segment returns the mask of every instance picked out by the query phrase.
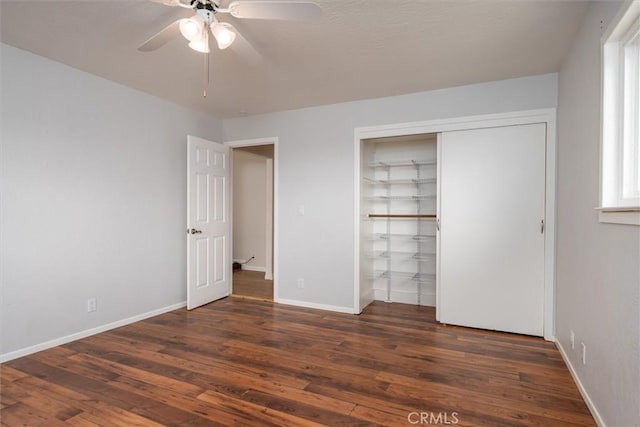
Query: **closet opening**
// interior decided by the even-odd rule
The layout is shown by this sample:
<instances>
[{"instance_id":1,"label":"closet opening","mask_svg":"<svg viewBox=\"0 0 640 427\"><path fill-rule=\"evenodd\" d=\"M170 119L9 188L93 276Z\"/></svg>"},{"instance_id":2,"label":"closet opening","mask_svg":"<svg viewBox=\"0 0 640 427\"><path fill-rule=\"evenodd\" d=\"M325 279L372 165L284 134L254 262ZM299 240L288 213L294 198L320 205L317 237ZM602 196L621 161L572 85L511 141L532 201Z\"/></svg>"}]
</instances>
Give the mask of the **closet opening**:
<instances>
[{"instance_id":1,"label":"closet opening","mask_svg":"<svg viewBox=\"0 0 640 427\"><path fill-rule=\"evenodd\" d=\"M437 147L438 135L434 133L423 134L364 139L360 140L360 251L359 255L360 275L360 308L362 309L375 300L436 307L436 299L438 200L438 152Z\"/></svg>"},{"instance_id":2,"label":"closet opening","mask_svg":"<svg viewBox=\"0 0 640 427\"><path fill-rule=\"evenodd\" d=\"M435 306L435 320L446 324L554 338L555 260L555 158L556 142L555 109L545 109L356 128L354 144L355 213L354 218L354 313L359 313L374 300Z\"/></svg>"},{"instance_id":3,"label":"closet opening","mask_svg":"<svg viewBox=\"0 0 640 427\"><path fill-rule=\"evenodd\" d=\"M231 148L232 178L232 252L233 262L232 295L241 297L272 301L274 297L274 265L273 258L274 238L274 144L239 146Z\"/></svg>"}]
</instances>

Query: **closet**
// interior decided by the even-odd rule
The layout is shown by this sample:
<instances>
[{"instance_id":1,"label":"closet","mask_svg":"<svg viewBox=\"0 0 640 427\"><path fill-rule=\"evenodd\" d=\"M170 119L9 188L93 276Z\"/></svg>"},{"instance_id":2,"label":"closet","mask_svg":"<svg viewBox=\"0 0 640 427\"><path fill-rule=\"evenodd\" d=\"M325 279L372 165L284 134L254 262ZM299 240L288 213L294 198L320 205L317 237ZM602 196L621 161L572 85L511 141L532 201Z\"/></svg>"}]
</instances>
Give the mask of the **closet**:
<instances>
[{"instance_id":1,"label":"closet","mask_svg":"<svg viewBox=\"0 0 640 427\"><path fill-rule=\"evenodd\" d=\"M491 126L394 137L360 138L359 208L359 301L361 309L374 300L436 307L436 317L441 323L541 336L544 331L545 309L545 248L547 124L539 122L504 126Z\"/></svg>"},{"instance_id":2,"label":"closet","mask_svg":"<svg viewBox=\"0 0 640 427\"><path fill-rule=\"evenodd\" d=\"M371 139L362 142L361 151L361 235L362 239L360 259L361 271L365 289L363 295L365 304L373 300L435 306L436 272L437 154L437 134L425 134L399 137Z\"/></svg>"}]
</instances>

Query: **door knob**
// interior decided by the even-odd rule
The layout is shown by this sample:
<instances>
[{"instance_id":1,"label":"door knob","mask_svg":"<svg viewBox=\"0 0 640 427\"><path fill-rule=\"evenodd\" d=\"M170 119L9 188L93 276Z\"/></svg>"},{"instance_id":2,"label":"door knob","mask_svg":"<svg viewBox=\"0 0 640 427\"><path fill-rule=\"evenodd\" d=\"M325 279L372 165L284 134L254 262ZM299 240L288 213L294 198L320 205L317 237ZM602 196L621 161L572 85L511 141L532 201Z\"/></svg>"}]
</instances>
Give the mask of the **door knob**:
<instances>
[{"instance_id":1,"label":"door knob","mask_svg":"<svg viewBox=\"0 0 640 427\"><path fill-rule=\"evenodd\" d=\"M200 230L198 230L194 228L191 228L189 232L191 233L189 234L200 234L203 232Z\"/></svg>"}]
</instances>

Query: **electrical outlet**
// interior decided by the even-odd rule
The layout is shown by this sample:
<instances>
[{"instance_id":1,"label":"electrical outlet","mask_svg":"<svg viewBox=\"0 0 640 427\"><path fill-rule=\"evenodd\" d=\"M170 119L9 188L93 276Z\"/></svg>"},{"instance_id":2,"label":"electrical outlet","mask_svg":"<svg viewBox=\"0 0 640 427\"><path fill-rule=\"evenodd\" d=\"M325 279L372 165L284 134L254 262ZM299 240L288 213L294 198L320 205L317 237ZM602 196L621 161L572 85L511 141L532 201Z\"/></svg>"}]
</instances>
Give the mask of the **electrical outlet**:
<instances>
[{"instance_id":1,"label":"electrical outlet","mask_svg":"<svg viewBox=\"0 0 640 427\"><path fill-rule=\"evenodd\" d=\"M586 365L586 345L583 343L581 343L582 351L582 364L585 365Z\"/></svg>"},{"instance_id":2,"label":"electrical outlet","mask_svg":"<svg viewBox=\"0 0 640 427\"><path fill-rule=\"evenodd\" d=\"M575 347L575 334L573 330L571 330L570 333L570 343L571 349L574 349Z\"/></svg>"},{"instance_id":3,"label":"electrical outlet","mask_svg":"<svg viewBox=\"0 0 640 427\"><path fill-rule=\"evenodd\" d=\"M298 215L300 216L304 216L305 214L305 206L303 205L299 205L297 209Z\"/></svg>"},{"instance_id":4,"label":"electrical outlet","mask_svg":"<svg viewBox=\"0 0 640 427\"><path fill-rule=\"evenodd\" d=\"M303 278L299 278L297 281L297 285L299 289L303 289L304 287L304 280Z\"/></svg>"},{"instance_id":5,"label":"electrical outlet","mask_svg":"<svg viewBox=\"0 0 640 427\"><path fill-rule=\"evenodd\" d=\"M97 311L97 299L95 298L91 298L87 300L87 312L93 312Z\"/></svg>"}]
</instances>

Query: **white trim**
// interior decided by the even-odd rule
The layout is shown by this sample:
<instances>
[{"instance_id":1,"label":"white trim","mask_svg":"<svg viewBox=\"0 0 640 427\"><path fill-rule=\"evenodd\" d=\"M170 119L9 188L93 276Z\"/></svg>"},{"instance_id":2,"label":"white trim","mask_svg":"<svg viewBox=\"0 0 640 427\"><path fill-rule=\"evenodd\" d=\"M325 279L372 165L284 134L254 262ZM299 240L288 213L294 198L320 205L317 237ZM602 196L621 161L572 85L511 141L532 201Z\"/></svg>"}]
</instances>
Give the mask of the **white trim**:
<instances>
[{"instance_id":1,"label":"white trim","mask_svg":"<svg viewBox=\"0 0 640 427\"><path fill-rule=\"evenodd\" d=\"M441 175L442 171L441 167L442 163L442 133L437 133L436 154L436 177L437 181L436 196L436 285L435 304L436 310L435 315L436 321L440 321L440 317L441 297L442 293L440 287L441 280L440 279L441 272L440 263L441 259L438 255L441 251L441 243L439 225L440 224L439 220L441 216L441 204L442 200L441 189Z\"/></svg>"},{"instance_id":2,"label":"white trim","mask_svg":"<svg viewBox=\"0 0 640 427\"><path fill-rule=\"evenodd\" d=\"M592 415L596 423L600 427L607 427L603 419L579 378L568 356L559 340L555 339L555 344L558 349L581 395Z\"/></svg>"},{"instance_id":3,"label":"white trim","mask_svg":"<svg viewBox=\"0 0 640 427\"><path fill-rule=\"evenodd\" d=\"M266 272L266 267L264 266L260 266L245 264L243 264L245 261L238 259L233 259L233 263L237 263L242 264L242 270L252 271L261 272Z\"/></svg>"},{"instance_id":4,"label":"white trim","mask_svg":"<svg viewBox=\"0 0 640 427\"><path fill-rule=\"evenodd\" d=\"M404 123L356 128L356 140L364 139L410 135L474 129L547 122L550 116L555 117L555 108L542 109L482 115Z\"/></svg>"},{"instance_id":5,"label":"white trim","mask_svg":"<svg viewBox=\"0 0 640 427\"><path fill-rule=\"evenodd\" d=\"M618 208L595 208L598 212L598 221L601 223L610 223L628 225L640 225L640 208L625 208L622 207Z\"/></svg>"},{"instance_id":6,"label":"white trim","mask_svg":"<svg viewBox=\"0 0 640 427\"><path fill-rule=\"evenodd\" d=\"M359 183L360 177L360 144L363 139L455 131L537 123L546 123L546 201L545 262L544 305L544 339L553 340L555 328L555 243L556 209L556 108L541 109L444 119L356 128L354 133L355 139L354 177L355 189L354 212L355 219L354 224L354 313L359 313L360 275L359 269L360 237L359 223L360 207Z\"/></svg>"},{"instance_id":7,"label":"white trim","mask_svg":"<svg viewBox=\"0 0 640 427\"><path fill-rule=\"evenodd\" d=\"M266 162L266 211L265 224L266 229L265 250L265 280L273 280L273 172L274 164L273 159L267 159Z\"/></svg>"},{"instance_id":8,"label":"white trim","mask_svg":"<svg viewBox=\"0 0 640 427\"><path fill-rule=\"evenodd\" d=\"M625 115L629 113L624 106L625 93L633 92L633 87L630 92L625 86L625 56L622 45L626 36L640 16L640 1L625 0L615 17L610 21L601 39L601 80L600 105L601 109L600 134L599 203L601 207L606 208L610 207L637 206L640 199L635 195L625 197L623 190L624 182L624 156L625 136L624 129ZM599 222L603 222L627 224L635 224L634 216L629 214L615 215L604 213L599 215ZM637 117L639 107L636 105L630 108L632 117Z\"/></svg>"},{"instance_id":9,"label":"white trim","mask_svg":"<svg viewBox=\"0 0 640 427\"><path fill-rule=\"evenodd\" d=\"M265 273L266 272L266 268L262 266L255 266L247 265L243 265L241 269L244 270L248 271L261 272Z\"/></svg>"},{"instance_id":10,"label":"white trim","mask_svg":"<svg viewBox=\"0 0 640 427\"><path fill-rule=\"evenodd\" d=\"M309 308L343 313L352 314L356 314L351 307L347 307L328 305L315 303L304 301L285 299L279 299L278 301L274 301L280 304L287 305Z\"/></svg>"},{"instance_id":11,"label":"white trim","mask_svg":"<svg viewBox=\"0 0 640 427\"><path fill-rule=\"evenodd\" d=\"M263 138L249 139L241 140L225 141L225 144L231 148L235 148L262 145L274 145L273 154L273 255L273 296L274 302L279 302L279 238L279 170L279 137L265 137ZM231 210L233 213L233 205L231 202ZM231 191L233 183L231 181ZM233 222L230 226L233 227Z\"/></svg>"},{"instance_id":12,"label":"white trim","mask_svg":"<svg viewBox=\"0 0 640 427\"><path fill-rule=\"evenodd\" d=\"M360 314L364 307L360 307L361 302L360 279L360 220L360 201L361 193L360 189L361 181L360 177L361 173L360 167L361 161L361 138L359 134L359 128L354 129L354 137L355 141L354 148L354 232L354 284L353 307L353 313Z\"/></svg>"},{"instance_id":13,"label":"white trim","mask_svg":"<svg viewBox=\"0 0 640 427\"><path fill-rule=\"evenodd\" d=\"M124 326L152 317L168 312L186 307L186 301L174 304L113 322L58 338L0 355L0 363L2 363L48 349L113 329Z\"/></svg>"},{"instance_id":14,"label":"white trim","mask_svg":"<svg viewBox=\"0 0 640 427\"><path fill-rule=\"evenodd\" d=\"M613 36L617 36L614 32L620 35L620 33L624 33L624 29L628 27L635 18L635 15L626 13L631 10L632 5L638 9L640 9L637 0L624 0L624 1L620 8L609 24L607 28L601 37L601 43L604 44Z\"/></svg>"},{"instance_id":15,"label":"white trim","mask_svg":"<svg viewBox=\"0 0 640 427\"><path fill-rule=\"evenodd\" d=\"M557 151L557 146L556 109L550 109L546 122L546 152L545 156L546 174L545 203L545 238L544 242L545 254L544 266L545 270L544 291L544 339L552 342L555 338L555 303L556 281L556 206L557 193L556 188L557 165L556 161Z\"/></svg>"}]
</instances>

